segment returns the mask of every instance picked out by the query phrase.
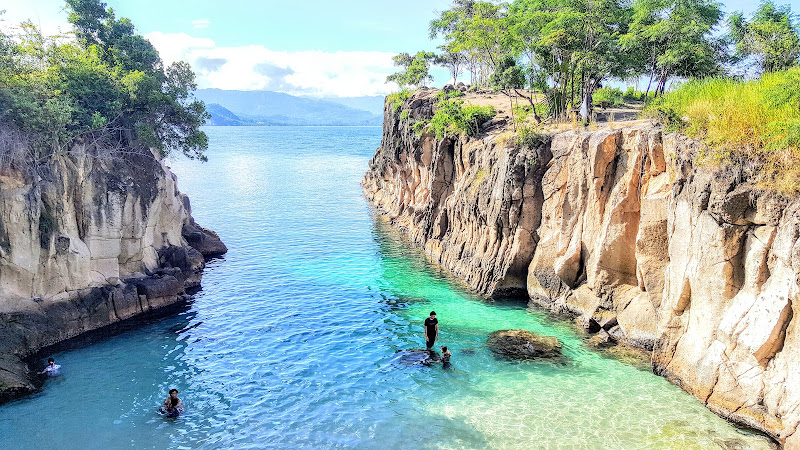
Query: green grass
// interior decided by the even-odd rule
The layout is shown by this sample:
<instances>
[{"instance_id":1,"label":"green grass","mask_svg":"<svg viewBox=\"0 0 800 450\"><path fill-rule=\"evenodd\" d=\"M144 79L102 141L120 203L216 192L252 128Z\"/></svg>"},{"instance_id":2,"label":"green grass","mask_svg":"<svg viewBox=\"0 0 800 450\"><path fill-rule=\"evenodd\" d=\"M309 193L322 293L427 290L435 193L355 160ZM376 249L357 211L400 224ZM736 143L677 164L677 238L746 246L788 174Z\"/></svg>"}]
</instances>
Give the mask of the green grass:
<instances>
[{"instance_id":1,"label":"green grass","mask_svg":"<svg viewBox=\"0 0 800 450\"><path fill-rule=\"evenodd\" d=\"M736 164L746 160L759 163L759 180L762 187L786 193L800 193L800 68L794 68L786 71L763 75L759 80L743 81L719 78L691 81L649 104L646 110L646 115L659 119L669 131L678 131L705 142L710 150L703 158L716 163Z\"/></svg>"},{"instance_id":2,"label":"green grass","mask_svg":"<svg viewBox=\"0 0 800 450\"><path fill-rule=\"evenodd\" d=\"M403 89L397 93L389 94L386 98L386 100L392 107L393 112L396 113L400 110L403 104L413 95L414 91L405 89Z\"/></svg>"}]
</instances>

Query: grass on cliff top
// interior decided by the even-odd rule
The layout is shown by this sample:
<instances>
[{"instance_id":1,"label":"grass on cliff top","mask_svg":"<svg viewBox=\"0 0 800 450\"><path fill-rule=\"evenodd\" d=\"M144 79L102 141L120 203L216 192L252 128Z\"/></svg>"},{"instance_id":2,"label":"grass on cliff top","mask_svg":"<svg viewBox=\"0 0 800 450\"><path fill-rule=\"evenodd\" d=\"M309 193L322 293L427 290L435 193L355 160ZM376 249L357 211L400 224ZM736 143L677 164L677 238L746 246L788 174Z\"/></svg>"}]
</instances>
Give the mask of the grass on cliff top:
<instances>
[{"instance_id":1,"label":"grass on cliff top","mask_svg":"<svg viewBox=\"0 0 800 450\"><path fill-rule=\"evenodd\" d=\"M386 100L392 107L393 112L397 113L405 102L412 96L415 91L406 89L402 89L401 91L387 95Z\"/></svg>"},{"instance_id":2,"label":"grass on cliff top","mask_svg":"<svg viewBox=\"0 0 800 450\"><path fill-rule=\"evenodd\" d=\"M669 131L678 131L705 142L710 148L709 154L701 156L717 163L739 164L747 161L754 162L759 168L760 182L763 187L789 194L800 193L800 67L788 70L764 75L759 80L745 81L718 78L692 81L654 101L648 106L646 113L661 120Z\"/></svg>"}]
</instances>

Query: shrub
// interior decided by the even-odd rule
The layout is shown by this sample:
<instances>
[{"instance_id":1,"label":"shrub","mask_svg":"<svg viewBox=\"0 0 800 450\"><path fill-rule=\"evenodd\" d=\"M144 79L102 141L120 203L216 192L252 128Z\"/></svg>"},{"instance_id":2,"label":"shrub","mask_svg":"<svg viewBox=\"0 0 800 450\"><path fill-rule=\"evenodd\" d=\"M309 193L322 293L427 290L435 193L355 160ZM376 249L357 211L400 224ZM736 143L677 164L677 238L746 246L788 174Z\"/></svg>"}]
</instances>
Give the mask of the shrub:
<instances>
[{"instance_id":1,"label":"shrub","mask_svg":"<svg viewBox=\"0 0 800 450\"><path fill-rule=\"evenodd\" d=\"M645 101L646 97L653 98L655 93L651 91L648 95L645 95L645 92L636 90L634 87L629 87L626 91L622 96L623 100L628 101Z\"/></svg>"},{"instance_id":2,"label":"shrub","mask_svg":"<svg viewBox=\"0 0 800 450\"><path fill-rule=\"evenodd\" d=\"M464 106L463 100L448 99L438 102L436 106L436 110L430 121L431 129L435 134L437 138L441 139L447 136L451 136L464 134L472 136L476 135L479 130L480 124L490 119L495 116L496 112L492 106L484 106L484 107L472 105Z\"/></svg>"},{"instance_id":3,"label":"shrub","mask_svg":"<svg viewBox=\"0 0 800 450\"><path fill-rule=\"evenodd\" d=\"M396 93L390 94L386 97L387 103L391 105L394 113L397 113L401 108L404 103L413 95L414 91L403 89Z\"/></svg>"},{"instance_id":4,"label":"shrub","mask_svg":"<svg viewBox=\"0 0 800 450\"><path fill-rule=\"evenodd\" d=\"M453 90L446 92L442 90L436 93L435 98L438 101L442 101L453 98L461 97L466 94L457 90Z\"/></svg>"},{"instance_id":5,"label":"shrub","mask_svg":"<svg viewBox=\"0 0 800 450\"><path fill-rule=\"evenodd\" d=\"M530 149L538 148L547 137L536 127L528 125L518 127L515 141L518 146Z\"/></svg>"},{"instance_id":6,"label":"shrub","mask_svg":"<svg viewBox=\"0 0 800 450\"><path fill-rule=\"evenodd\" d=\"M652 102L646 109L646 114L659 120L670 130L681 131L690 136L701 139L710 147L709 155L714 162L737 163L747 158L759 164L762 184L778 191L794 193L800 191L800 87L800 68L794 68L787 71L765 74L758 80L744 82L739 80L719 78L691 81Z\"/></svg>"},{"instance_id":7,"label":"shrub","mask_svg":"<svg viewBox=\"0 0 800 450\"><path fill-rule=\"evenodd\" d=\"M617 88L600 88L593 94L593 103L597 106L606 107L624 105L622 92Z\"/></svg>"},{"instance_id":8,"label":"shrub","mask_svg":"<svg viewBox=\"0 0 800 450\"><path fill-rule=\"evenodd\" d=\"M518 124L526 123L529 117L533 112L533 108L529 105L520 105L518 106L513 106L512 110L514 117L514 122Z\"/></svg>"}]
</instances>

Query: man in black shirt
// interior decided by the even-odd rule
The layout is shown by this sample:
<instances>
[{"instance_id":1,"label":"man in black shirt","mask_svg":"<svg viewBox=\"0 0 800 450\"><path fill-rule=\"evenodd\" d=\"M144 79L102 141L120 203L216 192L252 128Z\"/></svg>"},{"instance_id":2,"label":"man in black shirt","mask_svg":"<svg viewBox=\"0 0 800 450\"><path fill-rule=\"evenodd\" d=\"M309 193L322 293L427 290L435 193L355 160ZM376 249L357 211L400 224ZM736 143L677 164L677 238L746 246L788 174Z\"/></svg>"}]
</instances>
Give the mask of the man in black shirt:
<instances>
[{"instance_id":1,"label":"man in black shirt","mask_svg":"<svg viewBox=\"0 0 800 450\"><path fill-rule=\"evenodd\" d=\"M439 331L438 326L438 322L435 311L431 311L429 318L426 318L424 323L425 327L425 334L427 350L430 351L438 337Z\"/></svg>"}]
</instances>

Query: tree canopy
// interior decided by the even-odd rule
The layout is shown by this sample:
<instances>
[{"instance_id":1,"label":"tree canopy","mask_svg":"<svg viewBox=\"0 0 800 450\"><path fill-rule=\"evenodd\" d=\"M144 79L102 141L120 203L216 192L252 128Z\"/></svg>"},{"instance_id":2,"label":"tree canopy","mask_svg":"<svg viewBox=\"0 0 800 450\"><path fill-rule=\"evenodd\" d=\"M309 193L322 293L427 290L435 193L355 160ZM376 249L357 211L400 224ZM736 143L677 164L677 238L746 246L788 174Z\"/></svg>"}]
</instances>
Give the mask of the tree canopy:
<instances>
[{"instance_id":1,"label":"tree canopy","mask_svg":"<svg viewBox=\"0 0 800 450\"><path fill-rule=\"evenodd\" d=\"M430 37L443 39L439 55L425 60L447 68L455 80L463 69L469 72L472 87L502 89L521 74L525 77L524 85L544 93L550 115L558 117L579 106L584 120L591 113L593 93L611 79L627 80L649 77L645 99L652 88L655 96L663 95L670 81L725 75L733 51L725 44L734 42L739 59L753 55L763 71L779 70L797 65L800 49L797 29L788 6L780 7L768 0L764 1L748 21L740 12L729 17L730 38L720 34L724 14L720 3L713 0L514 0L507 2L467 0L454 0L449 9L439 12L428 28ZM514 66L513 73L504 73Z\"/></svg>"},{"instance_id":2,"label":"tree canopy","mask_svg":"<svg viewBox=\"0 0 800 450\"><path fill-rule=\"evenodd\" d=\"M394 64L402 68L399 72L392 74L387 77L387 81L393 81L402 87L409 86L421 86L432 80L429 70L431 63L435 57L435 53L421 51L414 55L406 53L401 53L393 57Z\"/></svg>"},{"instance_id":3,"label":"tree canopy","mask_svg":"<svg viewBox=\"0 0 800 450\"><path fill-rule=\"evenodd\" d=\"M137 140L166 154L171 150L179 150L189 157L205 160L203 153L207 146L207 137L199 128L208 116L202 102L194 100L195 76L187 62L176 62L165 68L156 50L149 41L137 34L131 21L125 18L117 19L113 10L98 0L67 0L66 4L75 38L45 36L31 23L23 23L15 35L0 33L0 120L12 123L20 130L30 136L31 144L41 157L69 148L76 137L89 133L111 136L127 145Z\"/></svg>"},{"instance_id":4,"label":"tree canopy","mask_svg":"<svg viewBox=\"0 0 800 450\"><path fill-rule=\"evenodd\" d=\"M745 19L743 12L736 12L728 18L728 24L730 28L730 35L736 46L736 56L741 58L754 57L760 70L764 72L772 72L786 69L796 65L800 56L800 38L790 10L788 6L778 7L772 1L768 0L762 2L749 21Z\"/></svg>"}]
</instances>

